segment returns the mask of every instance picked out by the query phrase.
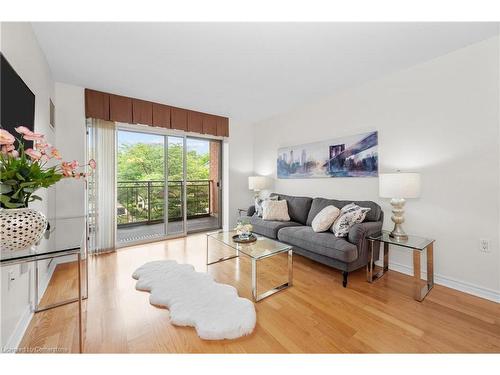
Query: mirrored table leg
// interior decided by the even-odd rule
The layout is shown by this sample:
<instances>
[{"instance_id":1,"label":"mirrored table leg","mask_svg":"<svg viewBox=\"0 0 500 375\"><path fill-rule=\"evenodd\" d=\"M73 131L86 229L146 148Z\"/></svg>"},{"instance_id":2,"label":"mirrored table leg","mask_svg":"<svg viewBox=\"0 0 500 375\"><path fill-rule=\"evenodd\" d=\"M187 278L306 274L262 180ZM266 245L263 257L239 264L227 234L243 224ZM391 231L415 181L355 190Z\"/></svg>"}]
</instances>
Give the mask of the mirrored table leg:
<instances>
[{"instance_id":1,"label":"mirrored table leg","mask_svg":"<svg viewBox=\"0 0 500 375\"><path fill-rule=\"evenodd\" d=\"M414 279L415 283L414 290L414 299L420 302L423 300L432 288L434 284L433 265L433 245L432 243L427 246L427 260L426 264L427 280L424 286L422 286L421 273L421 250L414 250L413 253Z\"/></svg>"},{"instance_id":2,"label":"mirrored table leg","mask_svg":"<svg viewBox=\"0 0 500 375\"><path fill-rule=\"evenodd\" d=\"M369 244L368 248L369 248L367 268L367 282L371 283L377 280L383 276L388 270L389 252L389 243L384 243L383 265L382 269L375 274L373 274L374 270L374 244L375 240L368 240Z\"/></svg>"}]
</instances>

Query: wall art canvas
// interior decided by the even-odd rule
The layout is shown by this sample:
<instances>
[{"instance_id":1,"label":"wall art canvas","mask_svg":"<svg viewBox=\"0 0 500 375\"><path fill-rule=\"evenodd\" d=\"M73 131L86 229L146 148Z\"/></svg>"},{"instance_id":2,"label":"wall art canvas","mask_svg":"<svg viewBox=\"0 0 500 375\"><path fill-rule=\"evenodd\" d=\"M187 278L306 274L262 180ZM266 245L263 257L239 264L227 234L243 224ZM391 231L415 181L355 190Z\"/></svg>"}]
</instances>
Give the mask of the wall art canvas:
<instances>
[{"instance_id":1,"label":"wall art canvas","mask_svg":"<svg viewBox=\"0 0 500 375\"><path fill-rule=\"evenodd\" d=\"M277 167L277 177L282 179L301 178L355 177L378 177L378 132L373 132L295 146L281 148L278 150Z\"/></svg>"}]
</instances>

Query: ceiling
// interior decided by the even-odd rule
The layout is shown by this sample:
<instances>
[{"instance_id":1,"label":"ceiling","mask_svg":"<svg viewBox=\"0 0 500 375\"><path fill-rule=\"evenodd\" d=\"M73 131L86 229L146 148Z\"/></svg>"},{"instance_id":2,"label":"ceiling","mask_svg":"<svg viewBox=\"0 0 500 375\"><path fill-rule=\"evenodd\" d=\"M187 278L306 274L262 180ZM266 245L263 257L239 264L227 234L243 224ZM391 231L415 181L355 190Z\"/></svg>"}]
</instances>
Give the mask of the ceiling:
<instances>
[{"instance_id":1,"label":"ceiling","mask_svg":"<svg viewBox=\"0 0 500 375\"><path fill-rule=\"evenodd\" d=\"M46 56L55 80L85 87L230 117L234 121L255 122L344 89L417 64L498 34L498 23L136 23L50 23L32 23L35 33Z\"/></svg>"}]
</instances>

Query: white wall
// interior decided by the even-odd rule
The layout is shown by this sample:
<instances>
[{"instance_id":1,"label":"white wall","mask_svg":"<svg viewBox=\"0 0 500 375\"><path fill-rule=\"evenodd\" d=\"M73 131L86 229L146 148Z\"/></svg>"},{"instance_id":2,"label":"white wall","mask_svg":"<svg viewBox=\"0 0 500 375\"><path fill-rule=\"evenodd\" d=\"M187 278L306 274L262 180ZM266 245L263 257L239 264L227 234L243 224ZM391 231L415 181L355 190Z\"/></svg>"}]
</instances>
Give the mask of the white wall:
<instances>
[{"instance_id":1,"label":"white wall","mask_svg":"<svg viewBox=\"0 0 500 375\"><path fill-rule=\"evenodd\" d=\"M3 23L1 25L1 51L16 71L35 95L35 131L45 134L49 143L53 143L55 137L53 129L49 126L49 98L55 103L54 86L49 67L36 39L29 23ZM28 267L14 266L1 268L1 344L2 348L12 348L16 347L30 318L30 302L33 298L32 283L32 264ZM54 187L47 191L43 189L36 193L43 198L42 203L34 202L30 207L40 210L49 218L54 217L55 211ZM41 283L39 291L43 291L53 269L53 263L41 262L39 266ZM41 246L53 246L53 241L43 241ZM15 280L9 284L7 280L10 271Z\"/></svg>"},{"instance_id":2,"label":"white wall","mask_svg":"<svg viewBox=\"0 0 500 375\"><path fill-rule=\"evenodd\" d=\"M85 162L86 135L84 101L84 88L56 82L55 87L55 93L57 102L56 111L56 146L65 160L78 160L81 164ZM85 180L64 179L56 185L56 212L57 216L56 245L60 248L76 246L80 246L84 226L85 204Z\"/></svg>"},{"instance_id":3,"label":"white wall","mask_svg":"<svg viewBox=\"0 0 500 375\"><path fill-rule=\"evenodd\" d=\"M254 169L256 173L276 176L276 160L278 148L375 130L379 131L379 159L381 172L398 170L421 172L423 184L421 198L407 201L406 232L436 239L434 255L436 282L500 301L499 196L499 39L495 37L405 70L296 109L290 112L256 124L254 131ZM370 199L380 203L385 213L385 229L392 227L389 201L378 198L378 178L334 178L319 179L275 180L275 191L292 194L348 199ZM409 252L391 248L391 268L410 273L412 261ZM478 248L479 238L490 239L491 253L481 253Z\"/></svg>"},{"instance_id":4,"label":"white wall","mask_svg":"<svg viewBox=\"0 0 500 375\"><path fill-rule=\"evenodd\" d=\"M226 174L228 178L228 187L229 201L226 205L227 209L227 218L225 222L229 225L225 229L234 227L238 219L238 208L247 208L252 202L253 193L248 190L248 176L253 175L253 134L252 127L247 124L231 122L230 127L229 147L228 168Z\"/></svg>"}]
</instances>

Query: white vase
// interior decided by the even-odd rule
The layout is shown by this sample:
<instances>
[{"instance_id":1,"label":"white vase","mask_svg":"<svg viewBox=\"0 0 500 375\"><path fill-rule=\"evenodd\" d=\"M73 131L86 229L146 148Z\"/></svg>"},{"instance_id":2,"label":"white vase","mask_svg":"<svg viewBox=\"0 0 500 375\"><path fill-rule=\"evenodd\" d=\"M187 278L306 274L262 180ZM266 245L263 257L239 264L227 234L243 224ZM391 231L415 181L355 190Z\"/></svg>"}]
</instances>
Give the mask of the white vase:
<instances>
[{"instance_id":1,"label":"white vase","mask_svg":"<svg viewBox=\"0 0 500 375\"><path fill-rule=\"evenodd\" d=\"M0 247L2 251L9 251L25 249L35 244L41 238L47 227L47 218L40 212L30 208L19 208L17 209L0 209Z\"/></svg>"}]
</instances>

